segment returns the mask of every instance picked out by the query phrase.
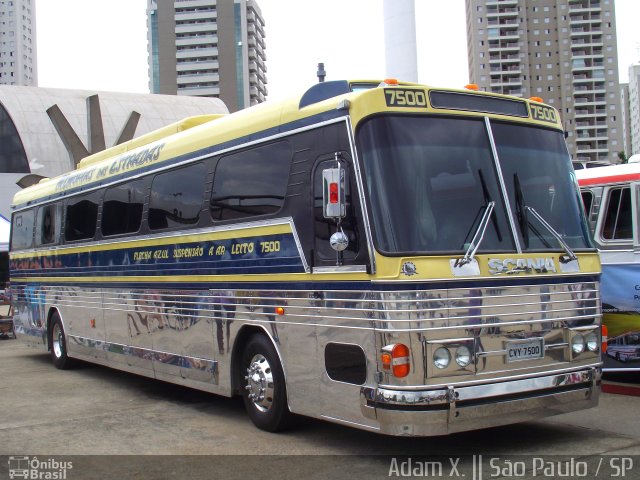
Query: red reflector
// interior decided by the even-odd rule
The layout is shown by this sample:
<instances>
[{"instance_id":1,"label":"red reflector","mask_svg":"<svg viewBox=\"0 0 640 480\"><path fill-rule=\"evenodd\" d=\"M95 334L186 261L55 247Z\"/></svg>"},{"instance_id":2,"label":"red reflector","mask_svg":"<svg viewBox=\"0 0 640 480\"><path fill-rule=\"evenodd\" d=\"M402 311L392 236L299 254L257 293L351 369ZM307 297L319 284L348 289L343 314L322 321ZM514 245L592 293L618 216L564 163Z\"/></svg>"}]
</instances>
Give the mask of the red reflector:
<instances>
[{"instance_id":1,"label":"red reflector","mask_svg":"<svg viewBox=\"0 0 640 480\"><path fill-rule=\"evenodd\" d=\"M330 203L333 204L337 204L339 195L338 194L338 184L336 183L330 183L329 189L330 197Z\"/></svg>"}]
</instances>

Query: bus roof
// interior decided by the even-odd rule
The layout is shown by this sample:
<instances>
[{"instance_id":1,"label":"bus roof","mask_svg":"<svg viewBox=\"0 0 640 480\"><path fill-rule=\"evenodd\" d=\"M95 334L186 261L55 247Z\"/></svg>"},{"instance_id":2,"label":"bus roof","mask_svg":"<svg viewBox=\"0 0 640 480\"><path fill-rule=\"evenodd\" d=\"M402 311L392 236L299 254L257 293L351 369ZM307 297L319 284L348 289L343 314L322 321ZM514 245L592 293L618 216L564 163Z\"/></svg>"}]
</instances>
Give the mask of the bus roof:
<instances>
[{"instance_id":1,"label":"bus roof","mask_svg":"<svg viewBox=\"0 0 640 480\"><path fill-rule=\"evenodd\" d=\"M554 108L540 103L538 99L525 99L492 93L460 89L433 88L423 85L392 80L341 80L316 84L300 95L281 101L268 101L228 115L195 117L176 123L83 159L77 169L52 179L46 179L35 185L17 193L14 198L13 208L18 208L111 183L162 164L184 161L226 151L244 143L254 142L325 121L349 116L354 127L363 119L376 112L385 111L408 113L472 114L496 117L561 129L560 117ZM404 96L410 91L408 101Z\"/></svg>"},{"instance_id":2,"label":"bus roof","mask_svg":"<svg viewBox=\"0 0 640 480\"><path fill-rule=\"evenodd\" d=\"M640 181L640 163L629 163L627 164L614 165L578 170L575 172L580 186L606 185L611 184L626 183L634 181Z\"/></svg>"}]
</instances>

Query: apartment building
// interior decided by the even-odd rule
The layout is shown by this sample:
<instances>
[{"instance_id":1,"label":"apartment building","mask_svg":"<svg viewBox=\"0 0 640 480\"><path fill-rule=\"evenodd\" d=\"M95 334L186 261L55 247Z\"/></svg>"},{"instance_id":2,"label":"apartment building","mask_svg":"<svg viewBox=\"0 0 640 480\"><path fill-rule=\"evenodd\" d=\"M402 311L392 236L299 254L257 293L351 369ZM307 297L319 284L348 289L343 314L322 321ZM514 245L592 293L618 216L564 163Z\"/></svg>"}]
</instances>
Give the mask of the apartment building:
<instances>
[{"instance_id":1,"label":"apartment building","mask_svg":"<svg viewBox=\"0 0 640 480\"><path fill-rule=\"evenodd\" d=\"M148 0L147 7L150 92L155 93L219 97L232 112L266 100L267 88L264 20L256 0Z\"/></svg>"},{"instance_id":2,"label":"apartment building","mask_svg":"<svg viewBox=\"0 0 640 480\"><path fill-rule=\"evenodd\" d=\"M614 0L466 0L469 69L471 81L487 91L526 97L539 97L559 110L567 133L567 144L573 160L618 162L618 152L624 150L622 119L618 73Z\"/></svg>"},{"instance_id":3,"label":"apartment building","mask_svg":"<svg viewBox=\"0 0 640 480\"><path fill-rule=\"evenodd\" d=\"M0 84L28 86L37 86L38 81L37 66L36 32L35 0L0 0Z\"/></svg>"}]
</instances>

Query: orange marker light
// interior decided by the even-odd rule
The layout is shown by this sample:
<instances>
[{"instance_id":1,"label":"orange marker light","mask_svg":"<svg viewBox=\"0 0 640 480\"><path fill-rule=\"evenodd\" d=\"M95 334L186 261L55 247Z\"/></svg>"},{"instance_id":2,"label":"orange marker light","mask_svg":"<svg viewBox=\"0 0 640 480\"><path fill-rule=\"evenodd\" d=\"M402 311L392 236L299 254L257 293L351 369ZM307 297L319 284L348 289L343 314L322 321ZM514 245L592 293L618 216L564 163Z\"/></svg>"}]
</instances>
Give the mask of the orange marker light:
<instances>
[{"instance_id":1,"label":"orange marker light","mask_svg":"<svg viewBox=\"0 0 640 480\"><path fill-rule=\"evenodd\" d=\"M533 96L529 98L529 100L535 102L539 103L543 103L543 99L541 97Z\"/></svg>"},{"instance_id":2,"label":"orange marker light","mask_svg":"<svg viewBox=\"0 0 640 480\"><path fill-rule=\"evenodd\" d=\"M94 319L90 319L90 324L91 328L95 328L96 326L96 320Z\"/></svg>"},{"instance_id":3,"label":"orange marker light","mask_svg":"<svg viewBox=\"0 0 640 480\"><path fill-rule=\"evenodd\" d=\"M393 78L390 78L386 79L382 82L388 85L398 85L398 80Z\"/></svg>"},{"instance_id":4,"label":"orange marker light","mask_svg":"<svg viewBox=\"0 0 640 480\"><path fill-rule=\"evenodd\" d=\"M602 344L602 353L606 353L608 346L608 328L605 324L601 326L602 334L602 340L601 338Z\"/></svg>"},{"instance_id":5,"label":"orange marker light","mask_svg":"<svg viewBox=\"0 0 640 480\"><path fill-rule=\"evenodd\" d=\"M408 347L403 344L393 344L385 346L382 350L380 358L383 370L384 370L393 374L393 376L401 378L407 376L410 372L410 352Z\"/></svg>"},{"instance_id":6,"label":"orange marker light","mask_svg":"<svg viewBox=\"0 0 640 480\"><path fill-rule=\"evenodd\" d=\"M463 88L470 90L477 91L479 90L479 86L476 84L468 84Z\"/></svg>"},{"instance_id":7,"label":"orange marker light","mask_svg":"<svg viewBox=\"0 0 640 480\"><path fill-rule=\"evenodd\" d=\"M277 315L284 315L285 313L285 309L282 307L276 307L275 311Z\"/></svg>"}]
</instances>

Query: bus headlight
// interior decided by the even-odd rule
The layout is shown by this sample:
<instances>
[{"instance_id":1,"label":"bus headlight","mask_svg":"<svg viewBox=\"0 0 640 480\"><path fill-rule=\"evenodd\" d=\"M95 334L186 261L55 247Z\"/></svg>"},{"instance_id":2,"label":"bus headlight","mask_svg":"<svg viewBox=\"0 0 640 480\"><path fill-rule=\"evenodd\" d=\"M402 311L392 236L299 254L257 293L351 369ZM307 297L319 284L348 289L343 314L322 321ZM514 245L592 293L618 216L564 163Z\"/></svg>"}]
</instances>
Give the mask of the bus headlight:
<instances>
[{"instance_id":1,"label":"bus headlight","mask_svg":"<svg viewBox=\"0 0 640 480\"><path fill-rule=\"evenodd\" d=\"M444 347L440 347L434 351L433 358L433 362L436 367L440 369L444 369L448 367L450 363L451 359L451 355L448 349Z\"/></svg>"},{"instance_id":2,"label":"bus headlight","mask_svg":"<svg viewBox=\"0 0 640 480\"><path fill-rule=\"evenodd\" d=\"M586 335L585 340L586 346L589 351L593 352L597 352L598 350L598 338L595 332L592 331Z\"/></svg>"},{"instance_id":3,"label":"bus headlight","mask_svg":"<svg viewBox=\"0 0 640 480\"><path fill-rule=\"evenodd\" d=\"M583 352L585 349L585 341L584 337L580 334L575 334L571 340L571 346L572 350L575 354L579 354Z\"/></svg>"},{"instance_id":4,"label":"bus headlight","mask_svg":"<svg viewBox=\"0 0 640 480\"><path fill-rule=\"evenodd\" d=\"M471 352L467 346L462 345L457 348L455 354L455 358L456 362L459 366L464 367L468 366L471 362Z\"/></svg>"}]
</instances>

